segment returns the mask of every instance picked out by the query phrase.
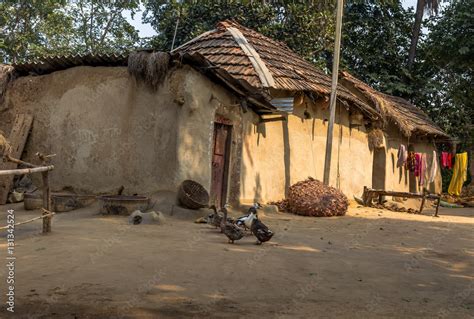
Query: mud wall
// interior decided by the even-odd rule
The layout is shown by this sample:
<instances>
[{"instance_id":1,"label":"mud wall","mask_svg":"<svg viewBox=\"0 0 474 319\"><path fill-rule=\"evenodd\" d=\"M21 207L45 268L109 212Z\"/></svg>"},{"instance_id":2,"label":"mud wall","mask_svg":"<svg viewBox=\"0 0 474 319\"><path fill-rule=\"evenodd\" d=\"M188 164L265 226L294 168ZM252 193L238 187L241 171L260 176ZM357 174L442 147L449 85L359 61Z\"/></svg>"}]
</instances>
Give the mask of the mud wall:
<instances>
[{"instance_id":1,"label":"mud wall","mask_svg":"<svg viewBox=\"0 0 474 319\"><path fill-rule=\"evenodd\" d=\"M419 185L419 177L415 177L413 173L402 167L396 167L398 149L401 143L414 152L423 153L427 154L428 174L431 167L433 156L433 150L436 150L433 141L426 137L413 137L409 139L400 132L394 125L390 125L386 130L385 147L386 156L385 187L388 190L419 192L423 189ZM435 179L433 183L427 184L426 188L431 192L441 192L442 188L442 180L439 162L439 153L438 155L438 170Z\"/></svg>"},{"instance_id":2,"label":"mud wall","mask_svg":"<svg viewBox=\"0 0 474 319\"><path fill-rule=\"evenodd\" d=\"M25 113L34 114L34 123L23 157L27 161L35 161L34 155L36 151L58 154L51 162L56 166L52 176L52 184L55 190L71 187L77 190L89 193L105 193L113 191L123 185L127 193L142 193L164 190L174 191L183 179L190 178L202 182L208 189L210 182L210 140L212 136L212 120L218 107L226 114L222 104L230 105L230 95L194 70L188 67L174 70L156 92L130 78L125 67L76 67L42 76L26 76L15 81L9 89L0 124L0 128L9 133L15 113Z\"/></svg>"},{"instance_id":3,"label":"mud wall","mask_svg":"<svg viewBox=\"0 0 474 319\"><path fill-rule=\"evenodd\" d=\"M246 114L244 124L243 151L241 175L241 201L246 202L261 201L266 202L285 198L285 192L289 186L310 176L323 180L325 150L326 144L328 111L327 102L319 102L315 104L306 100L301 106L295 108L293 114L289 116L287 122L271 122L253 125L250 116ZM368 147L367 134L363 125L350 127L350 112L344 107L338 104L334 133L330 181L331 185L338 187L350 198L354 195L361 196L364 186L370 186L372 173L372 153ZM311 119L305 119L304 111L311 115Z\"/></svg>"}]
</instances>

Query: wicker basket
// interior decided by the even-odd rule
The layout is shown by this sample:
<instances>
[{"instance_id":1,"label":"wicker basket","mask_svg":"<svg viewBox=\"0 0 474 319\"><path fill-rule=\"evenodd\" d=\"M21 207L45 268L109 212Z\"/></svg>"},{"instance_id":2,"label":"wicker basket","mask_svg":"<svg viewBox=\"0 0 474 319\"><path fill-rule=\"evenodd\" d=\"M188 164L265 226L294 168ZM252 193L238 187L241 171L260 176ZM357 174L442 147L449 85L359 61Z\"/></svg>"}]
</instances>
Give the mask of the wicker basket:
<instances>
[{"instance_id":1,"label":"wicker basket","mask_svg":"<svg viewBox=\"0 0 474 319\"><path fill-rule=\"evenodd\" d=\"M196 209L203 208L208 206L209 198L209 194L205 188L200 184L194 181L190 180L184 180L180 186L178 192L178 200L181 205L186 208L191 209Z\"/></svg>"}]
</instances>

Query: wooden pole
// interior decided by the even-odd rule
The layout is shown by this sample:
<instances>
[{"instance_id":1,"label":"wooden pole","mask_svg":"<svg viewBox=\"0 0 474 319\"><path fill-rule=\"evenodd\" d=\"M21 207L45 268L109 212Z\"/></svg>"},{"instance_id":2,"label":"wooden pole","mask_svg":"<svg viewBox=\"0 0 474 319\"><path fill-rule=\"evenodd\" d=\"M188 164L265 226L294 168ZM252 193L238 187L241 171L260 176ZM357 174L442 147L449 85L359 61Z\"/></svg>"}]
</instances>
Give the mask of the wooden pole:
<instances>
[{"instance_id":1,"label":"wooden pole","mask_svg":"<svg viewBox=\"0 0 474 319\"><path fill-rule=\"evenodd\" d=\"M47 215L49 214L50 215L44 218L43 219L43 233L47 233L51 232L51 223L52 215L47 212L52 210L51 209L51 192L49 182L49 173L48 171L44 171L43 173L42 171L43 189L43 215Z\"/></svg>"},{"instance_id":2,"label":"wooden pole","mask_svg":"<svg viewBox=\"0 0 474 319\"><path fill-rule=\"evenodd\" d=\"M337 0L336 17L336 26L335 43L333 64L332 71L332 83L330 101L330 112L327 135L326 148L326 152L325 161L323 183L329 186L330 178L331 158L332 154L333 130L335 118L336 103L337 97L337 88L339 68L340 49L341 41L342 22L343 10L344 3L343 0Z\"/></svg>"},{"instance_id":3,"label":"wooden pole","mask_svg":"<svg viewBox=\"0 0 474 319\"><path fill-rule=\"evenodd\" d=\"M32 168L20 169L4 170L0 170L0 176L5 175L22 175L26 174L42 172L46 172L54 169L54 166L50 165L52 166L43 166Z\"/></svg>"}]
</instances>

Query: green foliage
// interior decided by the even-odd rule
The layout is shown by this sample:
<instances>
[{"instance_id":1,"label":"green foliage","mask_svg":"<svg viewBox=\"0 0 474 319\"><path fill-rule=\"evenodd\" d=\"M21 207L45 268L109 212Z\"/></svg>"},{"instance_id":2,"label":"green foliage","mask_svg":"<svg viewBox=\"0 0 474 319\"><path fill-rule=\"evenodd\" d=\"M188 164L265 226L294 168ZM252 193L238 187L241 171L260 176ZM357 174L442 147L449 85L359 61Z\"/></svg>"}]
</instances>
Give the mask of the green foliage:
<instances>
[{"instance_id":1,"label":"green foliage","mask_svg":"<svg viewBox=\"0 0 474 319\"><path fill-rule=\"evenodd\" d=\"M26 1L4 0L0 2L0 27L2 31L0 39L0 58L6 62L16 62L29 56L42 55L51 52L60 52L67 48L68 44L66 39L70 33L72 25L72 20L64 13L65 0L48 0L44 1L34 0Z\"/></svg>"},{"instance_id":2,"label":"green foliage","mask_svg":"<svg viewBox=\"0 0 474 319\"><path fill-rule=\"evenodd\" d=\"M404 96L411 93L411 88L407 80L409 73L404 62L409 48L413 16L413 12L405 10L398 1L382 3L379 1L369 0L367 1L348 1L345 7L343 31L342 60L341 64L356 76L380 91L393 95Z\"/></svg>"},{"instance_id":3,"label":"green foliage","mask_svg":"<svg viewBox=\"0 0 474 319\"><path fill-rule=\"evenodd\" d=\"M415 70L413 80L414 94L413 99L418 105L426 110L432 117L439 124L449 133L459 138L464 148L469 143L473 144L474 130L473 124L474 114L474 93L472 89L473 85L474 65L474 14L472 10L472 2L468 0L458 0L447 7L441 16L431 18L427 25L430 31L428 37L421 44L419 51L419 60Z\"/></svg>"},{"instance_id":4,"label":"green foliage","mask_svg":"<svg viewBox=\"0 0 474 319\"><path fill-rule=\"evenodd\" d=\"M333 19L334 5L333 1L313 1L309 2L297 1L237 1L233 0L215 1L203 0L205 1L185 1L181 2L173 1L149 1L145 3L146 8L144 22L151 24L158 34L152 41L150 45L162 50L170 50L177 21L179 18L179 25L177 31L175 43L176 47L204 32L213 29L218 22L227 19L232 19L267 36L284 42L293 50L314 63L325 66L325 52L332 49L333 45L334 23Z\"/></svg>"},{"instance_id":5,"label":"green foliage","mask_svg":"<svg viewBox=\"0 0 474 319\"><path fill-rule=\"evenodd\" d=\"M96 52L115 52L131 48L137 43L139 39L137 30L129 23L123 15L124 11L129 11L132 15L139 9L140 0L120 0L112 1L90 0L20 0L2 0L0 4L0 27L2 31L0 39L0 57L3 62L14 63L49 54L57 54Z\"/></svg>"},{"instance_id":6,"label":"green foliage","mask_svg":"<svg viewBox=\"0 0 474 319\"><path fill-rule=\"evenodd\" d=\"M77 0L70 3L67 9L68 15L74 20L74 46L76 51L83 52L107 52L114 53L126 50L132 48L139 40L138 32L127 20L123 14L127 9L133 15L139 8L140 1L122 0L115 1L87 0Z\"/></svg>"}]
</instances>

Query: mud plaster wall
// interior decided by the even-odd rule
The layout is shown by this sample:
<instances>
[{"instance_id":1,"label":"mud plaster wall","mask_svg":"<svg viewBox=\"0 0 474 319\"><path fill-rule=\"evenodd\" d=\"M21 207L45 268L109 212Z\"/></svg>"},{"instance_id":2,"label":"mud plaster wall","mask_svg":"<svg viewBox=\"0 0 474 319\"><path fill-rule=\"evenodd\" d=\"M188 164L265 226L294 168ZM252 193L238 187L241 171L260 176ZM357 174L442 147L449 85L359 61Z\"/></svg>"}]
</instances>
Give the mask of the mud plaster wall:
<instances>
[{"instance_id":1,"label":"mud plaster wall","mask_svg":"<svg viewBox=\"0 0 474 319\"><path fill-rule=\"evenodd\" d=\"M329 114L326 101L315 104L305 100L302 106L295 108L294 113L288 117L288 122L274 122L264 123L257 126L252 125L249 112L244 115L244 131L242 157L241 182L241 202L252 202L258 200L264 202L279 200L285 197L285 192L289 186L310 176L320 180L323 178L325 150L327 131L327 121ZM338 105L334 133L330 181L331 185L339 187L350 198L354 195L360 196L363 190L363 186L371 185L373 155L368 146L367 135L364 126L350 128L350 115L344 106ZM311 114L312 119L304 119L303 113L305 109Z\"/></svg>"},{"instance_id":2,"label":"mud plaster wall","mask_svg":"<svg viewBox=\"0 0 474 319\"><path fill-rule=\"evenodd\" d=\"M27 76L16 80L8 92L7 105L11 119L15 113L29 113L34 115L34 123L23 158L29 161L35 161L33 154L37 151L57 154L52 162L55 166L52 176L52 184L56 190L69 186L75 189L91 193L101 193L110 192L123 184L127 193L141 192L165 188L174 183L173 173L176 169L176 137L178 109L173 103L173 98L169 93L167 82L158 92L153 92L142 85L138 85L128 74L126 68L118 67L78 67L42 76Z\"/></svg>"},{"instance_id":3,"label":"mud plaster wall","mask_svg":"<svg viewBox=\"0 0 474 319\"><path fill-rule=\"evenodd\" d=\"M202 75L191 68L185 67L189 72L177 73L174 86L177 90L177 95L181 101L185 101L181 107L178 120L177 143L177 158L179 165L176 174L177 181L192 179L203 185L207 190L211 190L211 166L213 149L214 123L216 114L224 117L232 122L232 140L230 154L228 185L228 200L235 203L238 198L239 173L242 129L241 118L241 109L235 96L221 86L212 82Z\"/></svg>"},{"instance_id":4,"label":"mud plaster wall","mask_svg":"<svg viewBox=\"0 0 474 319\"><path fill-rule=\"evenodd\" d=\"M2 114L0 129L10 132L14 115L18 113L29 113L34 115L34 123L23 157L27 161L35 161L34 152L39 152L58 154L51 162L56 166L51 179L55 191L68 187L88 193L108 193L123 185L127 193L142 193L164 190L175 191L182 180L188 178L197 180L210 189L210 162L214 115L217 109L225 116L230 117L238 123L238 114L223 106L234 102L228 93L191 68L185 67L172 71L157 92L153 92L129 76L124 67L76 67L47 75L23 77L14 82L7 95L6 110Z\"/></svg>"},{"instance_id":5,"label":"mud plaster wall","mask_svg":"<svg viewBox=\"0 0 474 319\"><path fill-rule=\"evenodd\" d=\"M396 166L398 149L401 143L402 145L409 146L413 151L427 154L428 172L431 168L433 157L433 150L436 150L435 146L429 138L412 137L409 139L405 136L392 124L386 130L385 145L386 143L386 173L385 188L388 190L405 191L420 192L421 188L419 185L419 178L414 176L414 174L402 168L397 168ZM427 189L431 192L439 193L442 189L442 179L440 169L438 169L434 182L427 185ZM437 158L438 166L440 168L439 158Z\"/></svg>"}]
</instances>

